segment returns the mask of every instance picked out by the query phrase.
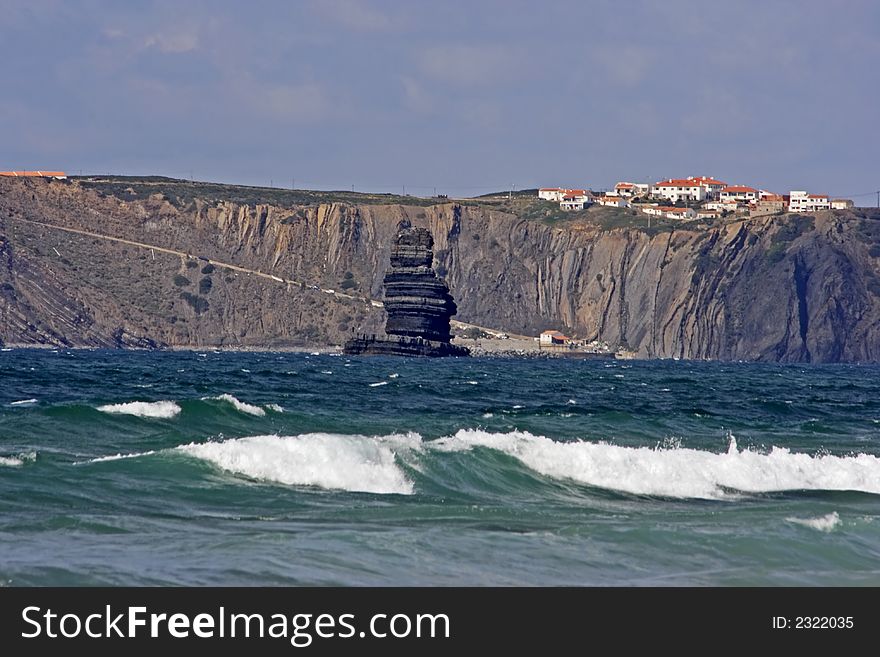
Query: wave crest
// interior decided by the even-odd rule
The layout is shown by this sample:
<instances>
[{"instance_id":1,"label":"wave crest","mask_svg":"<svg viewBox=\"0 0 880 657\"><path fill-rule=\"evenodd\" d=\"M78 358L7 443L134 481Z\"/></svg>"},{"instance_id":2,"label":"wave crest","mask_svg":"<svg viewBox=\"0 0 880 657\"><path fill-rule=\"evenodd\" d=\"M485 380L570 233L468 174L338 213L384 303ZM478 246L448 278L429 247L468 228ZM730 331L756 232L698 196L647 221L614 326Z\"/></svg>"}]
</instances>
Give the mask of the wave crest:
<instances>
[{"instance_id":1,"label":"wave crest","mask_svg":"<svg viewBox=\"0 0 880 657\"><path fill-rule=\"evenodd\" d=\"M528 467L546 476L574 481L592 486L634 494L681 498L725 499L730 497L730 490L752 493L760 493L799 490L847 490L880 494L880 458L864 454L846 457L793 453L783 448L773 448L769 454L737 449L733 439L726 453L717 453L686 448L658 449L585 442L558 442L526 432L499 434L470 429L458 431L454 436L433 441L434 448L443 451L464 451L479 447L494 449L511 455Z\"/></svg>"},{"instance_id":2,"label":"wave crest","mask_svg":"<svg viewBox=\"0 0 880 657\"><path fill-rule=\"evenodd\" d=\"M792 517L785 519L789 522L797 524L828 533L834 530L841 522L839 515L836 511L826 515L813 518L802 518Z\"/></svg>"},{"instance_id":3,"label":"wave crest","mask_svg":"<svg viewBox=\"0 0 880 657\"><path fill-rule=\"evenodd\" d=\"M139 417L169 419L174 417L180 413L181 409L179 405L172 401L143 402L139 401L115 404L110 404L97 407L97 410L105 413L133 415Z\"/></svg>"},{"instance_id":4,"label":"wave crest","mask_svg":"<svg viewBox=\"0 0 880 657\"><path fill-rule=\"evenodd\" d=\"M394 448L396 438L406 440L406 436L390 436L386 438L320 433L292 436L265 435L214 442L183 445L177 449L191 456L206 460L223 469L257 479L291 485L308 485L329 489L388 494L413 494L413 484L396 462Z\"/></svg>"},{"instance_id":5,"label":"wave crest","mask_svg":"<svg viewBox=\"0 0 880 657\"><path fill-rule=\"evenodd\" d=\"M237 411L259 417L262 417L266 415L266 411L261 407L243 402L232 395L227 393L218 396L207 398L208 399L227 402L233 406Z\"/></svg>"},{"instance_id":6,"label":"wave crest","mask_svg":"<svg viewBox=\"0 0 880 657\"><path fill-rule=\"evenodd\" d=\"M38 454L34 451L30 451L8 456L0 456L0 466L13 467L18 467L23 465L27 462L32 462L36 460Z\"/></svg>"}]
</instances>

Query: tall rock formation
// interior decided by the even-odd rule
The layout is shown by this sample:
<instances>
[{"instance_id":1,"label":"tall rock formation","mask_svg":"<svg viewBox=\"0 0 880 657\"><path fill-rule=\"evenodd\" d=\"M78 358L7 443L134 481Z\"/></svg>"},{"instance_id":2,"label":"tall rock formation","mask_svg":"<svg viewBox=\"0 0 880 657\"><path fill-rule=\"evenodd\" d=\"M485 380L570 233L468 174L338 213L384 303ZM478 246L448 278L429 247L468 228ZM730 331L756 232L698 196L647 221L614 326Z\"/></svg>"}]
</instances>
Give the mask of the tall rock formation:
<instances>
[{"instance_id":1,"label":"tall rock formation","mask_svg":"<svg viewBox=\"0 0 880 657\"><path fill-rule=\"evenodd\" d=\"M384 276L385 308L387 313L386 334L423 338L439 342L449 342L451 338L450 329L450 319L458 310L445 282L438 278L433 268L433 238L425 228L413 228L408 220L400 222L390 258L391 266Z\"/></svg>"},{"instance_id":2,"label":"tall rock formation","mask_svg":"<svg viewBox=\"0 0 880 657\"><path fill-rule=\"evenodd\" d=\"M470 352L465 348L451 345L450 319L458 310L445 282L437 276L433 268L433 238L427 229L412 226L410 220L401 220L390 254L390 265L383 280L385 301L387 338L362 335L345 343L345 352L351 354L368 354L442 356L467 356Z\"/></svg>"}]
</instances>

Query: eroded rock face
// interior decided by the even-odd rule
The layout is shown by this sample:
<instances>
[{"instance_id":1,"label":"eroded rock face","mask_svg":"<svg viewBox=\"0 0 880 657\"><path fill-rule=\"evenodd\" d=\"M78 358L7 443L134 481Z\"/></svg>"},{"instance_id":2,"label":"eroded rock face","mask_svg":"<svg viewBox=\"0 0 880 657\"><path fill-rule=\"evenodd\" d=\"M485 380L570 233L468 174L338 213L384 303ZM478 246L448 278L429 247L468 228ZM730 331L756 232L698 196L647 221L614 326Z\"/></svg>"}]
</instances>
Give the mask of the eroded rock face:
<instances>
[{"instance_id":1,"label":"eroded rock face","mask_svg":"<svg viewBox=\"0 0 880 657\"><path fill-rule=\"evenodd\" d=\"M625 346L642 357L801 362L880 362L880 208L728 221L707 227L689 223L662 230L546 224L474 204L443 203L427 206L326 201L287 205L242 203L230 187L228 199L179 200L168 188L142 184L136 196L126 193L131 180L97 191L82 183L0 179L0 339L7 344L50 344L62 346L139 346L149 339L160 345L261 347L339 345L357 335L381 335L386 313L373 301L383 298L385 276L401 220L427 230L434 241L430 266L424 248L404 265L433 267L457 301L456 319L514 334L535 335L550 326L579 337ZM84 230L180 251L298 281L293 285L220 267L206 272L201 260L48 229L25 220ZM321 288L345 292L328 295Z\"/></svg>"},{"instance_id":2,"label":"eroded rock face","mask_svg":"<svg viewBox=\"0 0 880 657\"><path fill-rule=\"evenodd\" d=\"M390 256L391 268L386 272L384 280L385 304L387 315L386 334L420 338L438 342L449 342L451 338L450 331L450 317L456 314L457 308L447 286L436 274L433 268L433 239L427 229L412 227L408 220L399 223L399 229Z\"/></svg>"}]
</instances>

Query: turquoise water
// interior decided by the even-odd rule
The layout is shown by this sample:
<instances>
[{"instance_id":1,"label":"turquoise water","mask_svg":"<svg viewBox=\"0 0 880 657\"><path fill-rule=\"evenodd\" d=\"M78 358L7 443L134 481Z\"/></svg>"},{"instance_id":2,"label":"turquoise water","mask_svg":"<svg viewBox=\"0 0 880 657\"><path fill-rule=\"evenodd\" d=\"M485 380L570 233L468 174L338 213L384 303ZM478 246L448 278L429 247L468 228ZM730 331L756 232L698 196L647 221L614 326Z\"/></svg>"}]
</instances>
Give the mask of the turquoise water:
<instances>
[{"instance_id":1,"label":"turquoise water","mask_svg":"<svg viewBox=\"0 0 880 657\"><path fill-rule=\"evenodd\" d=\"M0 352L0 582L6 585L324 585L880 585L880 368L870 366L790 366L678 362L606 362L497 359L429 360L278 353L148 352L12 350Z\"/></svg>"}]
</instances>

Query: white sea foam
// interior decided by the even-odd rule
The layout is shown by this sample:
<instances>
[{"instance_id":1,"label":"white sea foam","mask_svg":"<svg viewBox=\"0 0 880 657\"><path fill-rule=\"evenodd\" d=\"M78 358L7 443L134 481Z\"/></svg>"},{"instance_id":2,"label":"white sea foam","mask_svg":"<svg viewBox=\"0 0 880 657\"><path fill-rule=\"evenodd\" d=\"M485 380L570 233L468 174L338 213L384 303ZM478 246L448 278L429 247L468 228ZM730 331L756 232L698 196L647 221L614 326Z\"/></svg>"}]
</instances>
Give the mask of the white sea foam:
<instances>
[{"instance_id":1,"label":"white sea foam","mask_svg":"<svg viewBox=\"0 0 880 657\"><path fill-rule=\"evenodd\" d=\"M413 485L395 460L395 449L405 449L419 446L420 438L414 435L397 435L382 437L314 433L295 436L266 435L199 444L194 443L176 448L189 455L206 460L223 469L257 479L291 485L307 485L330 489L387 494L412 494Z\"/></svg>"},{"instance_id":2,"label":"white sea foam","mask_svg":"<svg viewBox=\"0 0 880 657\"><path fill-rule=\"evenodd\" d=\"M792 517L785 519L789 522L805 526L828 533L832 531L842 523L838 514L836 511L826 515L814 518L800 518Z\"/></svg>"},{"instance_id":3,"label":"white sea foam","mask_svg":"<svg viewBox=\"0 0 880 657\"><path fill-rule=\"evenodd\" d=\"M371 383L370 382L369 387L378 387L387 385L389 383L386 381L381 381L379 382Z\"/></svg>"},{"instance_id":4,"label":"white sea foam","mask_svg":"<svg viewBox=\"0 0 880 657\"><path fill-rule=\"evenodd\" d=\"M389 375L389 378L394 379L398 378L399 376L399 374L397 373L393 373Z\"/></svg>"},{"instance_id":5,"label":"white sea foam","mask_svg":"<svg viewBox=\"0 0 880 657\"><path fill-rule=\"evenodd\" d=\"M97 408L97 410L105 413L116 414L125 414L148 418L158 418L165 419L172 418L179 414L181 410L180 406L172 401L168 401L146 402L136 401L134 402L104 405Z\"/></svg>"},{"instance_id":6,"label":"white sea foam","mask_svg":"<svg viewBox=\"0 0 880 657\"><path fill-rule=\"evenodd\" d=\"M205 398L220 401L224 401L232 405L237 410L244 413L260 417L265 416L265 410L261 407L243 402L230 394L223 394L218 396Z\"/></svg>"},{"instance_id":7,"label":"white sea foam","mask_svg":"<svg viewBox=\"0 0 880 657\"><path fill-rule=\"evenodd\" d=\"M25 464L23 463L35 461L37 457L37 453L34 451L7 456L0 456L0 466L11 467L19 467Z\"/></svg>"},{"instance_id":8,"label":"white sea foam","mask_svg":"<svg viewBox=\"0 0 880 657\"><path fill-rule=\"evenodd\" d=\"M10 402L9 406L17 406L30 405L38 403L38 399L34 398L30 398L32 399L27 399Z\"/></svg>"},{"instance_id":9,"label":"white sea foam","mask_svg":"<svg viewBox=\"0 0 880 657\"><path fill-rule=\"evenodd\" d=\"M112 462L113 461L129 459L157 454L155 450L150 450L150 451L134 453L110 455L95 458L85 461L77 463L77 465L88 463Z\"/></svg>"},{"instance_id":10,"label":"white sea foam","mask_svg":"<svg viewBox=\"0 0 880 657\"><path fill-rule=\"evenodd\" d=\"M851 490L880 494L880 459L871 455L841 456L792 453L788 449L774 448L767 454L746 450L738 450L734 439L725 454L685 448L671 449L638 448L587 442L559 442L524 432L501 434L469 429L431 443L433 449L445 451L466 451L476 447L486 447L510 454L535 471L550 477L573 480L588 485L636 494L686 498L724 499L731 496L730 491L753 493L796 490Z\"/></svg>"},{"instance_id":11,"label":"white sea foam","mask_svg":"<svg viewBox=\"0 0 880 657\"><path fill-rule=\"evenodd\" d=\"M283 413L284 411L283 407L281 405L273 403L271 403L266 405L266 408L279 413Z\"/></svg>"}]
</instances>

